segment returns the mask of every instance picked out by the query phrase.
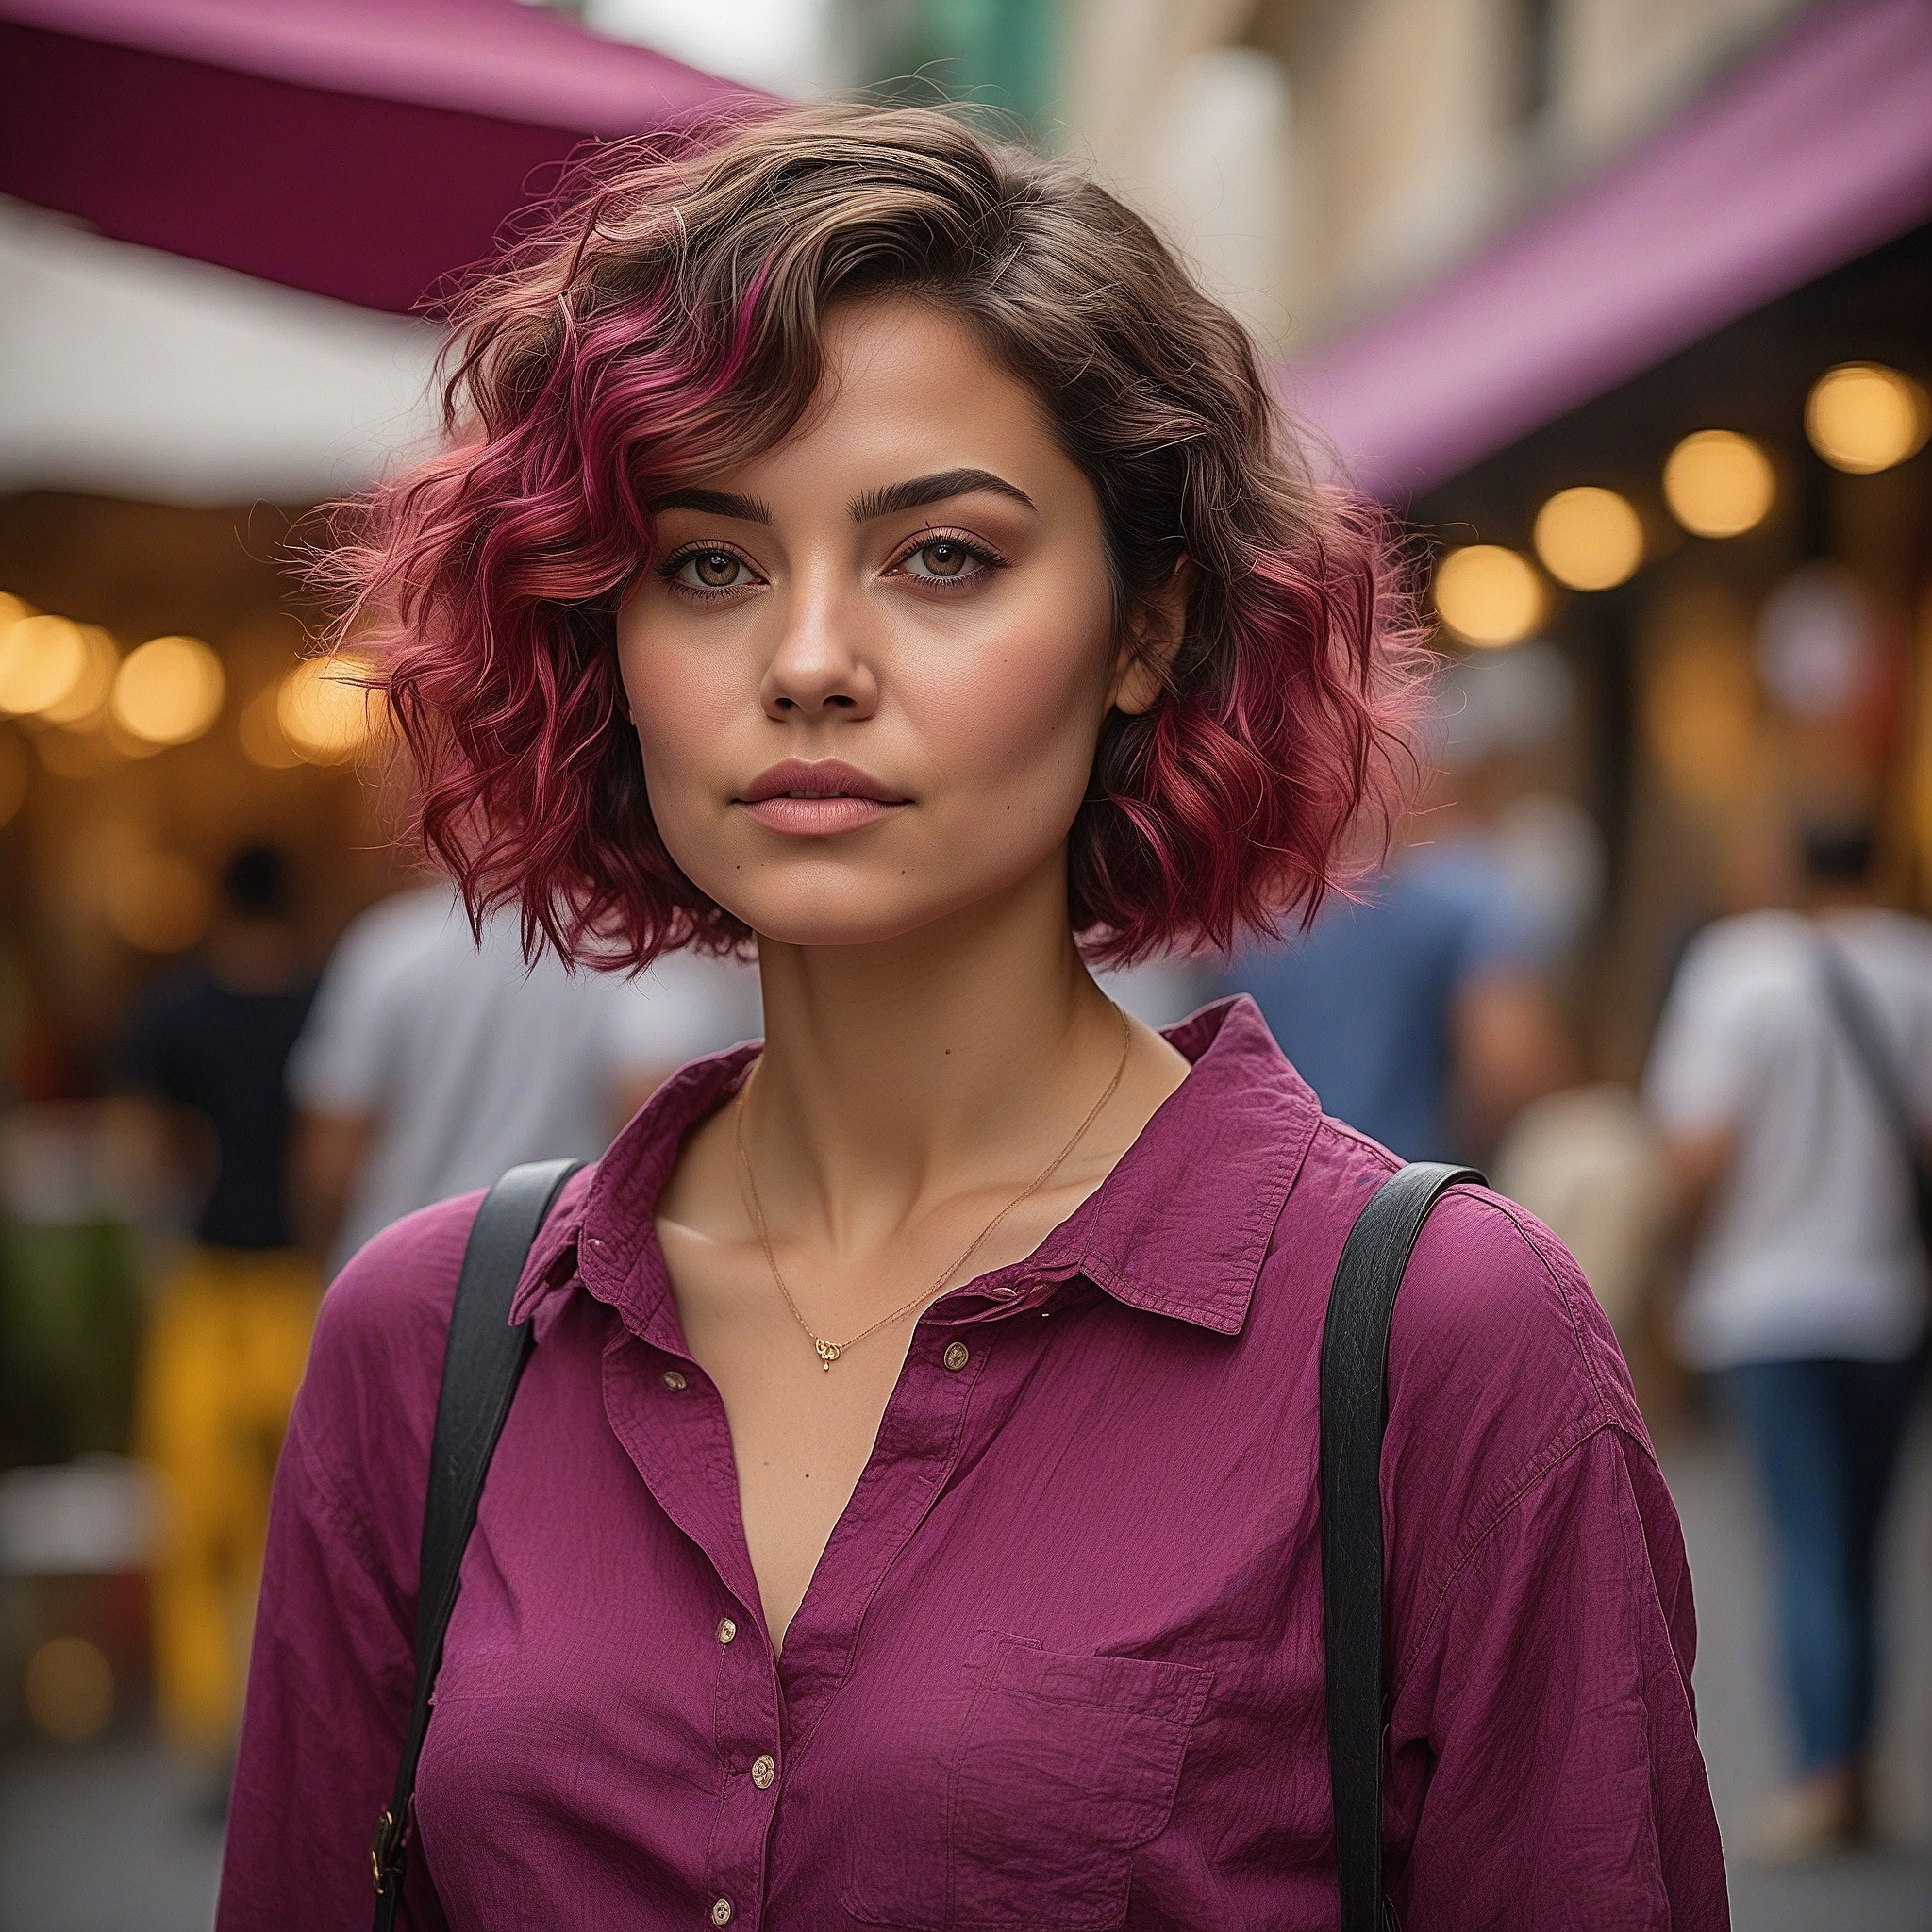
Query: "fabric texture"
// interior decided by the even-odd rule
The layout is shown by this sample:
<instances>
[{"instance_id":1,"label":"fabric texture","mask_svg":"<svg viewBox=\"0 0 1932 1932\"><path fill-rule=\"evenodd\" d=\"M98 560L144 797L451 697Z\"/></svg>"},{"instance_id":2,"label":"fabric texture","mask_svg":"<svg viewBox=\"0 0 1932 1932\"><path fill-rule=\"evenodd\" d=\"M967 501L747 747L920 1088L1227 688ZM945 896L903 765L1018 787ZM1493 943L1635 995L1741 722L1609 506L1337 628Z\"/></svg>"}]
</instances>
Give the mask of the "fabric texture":
<instances>
[{"instance_id":1,"label":"fabric texture","mask_svg":"<svg viewBox=\"0 0 1932 1932\"><path fill-rule=\"evenodd\" d=\"M1793 912L1765 911L1714 923L1690 944L1668 1000L1646 1076L1646 1100L1668 1130L1687 1137L1728 1131L1738 1143L1700 1241L1678 1322L1680 1346L1694 1365L1715 1370L1751 1361L1826 1357L1898 1359L1911 1353L1926 1328L1926 1262L1915 1226L1912 1181L1880 1102L1829 1000L1811 922ZM1826 928L1887 1037L1900 1080L1922 1130L1932 1129L1932 926L1890 910L1833 913Z\"/></svg>"},{"instance_id":2,"label":"fabric texture","mask_svg":"<svg viewBox=\"0 0 1932 1932\"><path fill-rule=\"evenodd\" d=\"M289 1058L303 1029L316 989L305 983L283 991L243 992L226 987L198 962L159 982L138 1007L124 1053L123 1078L127 1086L197 1111L209 1123L217 1148L216 1183L197 1218L196 1238L209 1246L260 1250L285 1248L293 1242L285 1186L289 1119L283 1081Z\"/></svg>"},{"instance_id":3,"label":"fabric texture","mask_svg":"<svg viewBox=\"0 0 1932 1932\"><path fill-rule=\"evenodd\" d=\"M920 1319L869 1461L775 1656L741 1530L732 1447L718 1392L685 1345L653 1215L684 1134L737 1089L753 1057L742 1048L685 1068L564 1195L519 1289L537 1342L498 1449L465 1563L417 1790L414 1924L523 1927L1037 1928L1319 1927L1336 1923L1319 1562L1317 1366L1329 1281L1353 1216L1395 1162L1321 1113L1248 1001L1234 999L1169 1032L1193 1069L1100 1188L1027 1257L950 1291ZM1391 1767L1386 1805L1391 1897L1413 1926L1719 1928L1728 1924L1721 1852L1693 1728L1691 1591L1680 1534L1613 1340L1581 1276L1546 1231L1491 1193L1454 1190L1424 1230L1394 1320L1382 1493L1388 1519ZM370 1909L367 1837L387 1798L409 1694L418 1542L440 1355L475 1197L417 1214L376 1240L331 1288L280 1471L219 1914L221 1932L350 1925Z\"/></svg>"},{"instance_id":4,"label":"fabric texture","mask_svg":"<svg viewBox=\"0 0 1932 1932\"><path fill-rule=\"evenodd\" d=\"M746 970L679 955L635 980L591 971L571 972L547 952L533 966L525 959L517 918L501 913L485 920L479 943L450 891L435 886L379 903L349 928L328 965L311 1019L290 1065L290 1088L298 1105L317 1113L376 1120L379 1140L363 1168L332 1258L337 1267L383 1226L431 1202L489 1184L512 1164L546 1158L595 1158L618 1124L620 1086L630 1074L670 1072L691 1057L751 1035L758 1024L755 977Z\"/></svg>"},{"instance_id":5,"label":"fabric texture","mask_svg":"<svg viewBox=\"0 0 1932 1932\"><path fill-rule=\"evenodd\" d=\"M1878 1656L1875 1573L1877 1538L1920 1379L1917 1362L1818 1360L1745 1363L1725 1378L1758 1460L1778 1551L1780 1645L1800 1769L1807 1773L1853 1764L1871 1743Z\"/></svg>"}]
</instances>

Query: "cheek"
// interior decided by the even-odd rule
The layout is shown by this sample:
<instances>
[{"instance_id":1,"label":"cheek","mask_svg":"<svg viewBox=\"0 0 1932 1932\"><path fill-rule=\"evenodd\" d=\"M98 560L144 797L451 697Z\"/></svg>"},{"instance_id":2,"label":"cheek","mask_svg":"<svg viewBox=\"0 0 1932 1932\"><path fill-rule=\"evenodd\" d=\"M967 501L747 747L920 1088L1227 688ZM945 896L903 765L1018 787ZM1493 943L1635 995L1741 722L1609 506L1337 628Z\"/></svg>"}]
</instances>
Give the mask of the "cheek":
<instances>
[{"instance_id":1,"label":"cheek","mask_svg":"<svg viewBox=\"0 0 1932 1932\"><path fill-rule=\"evenodd\" d=\"M928 691L933 736L943 748L944 764L963 793L992 790L1040 808L1065 806L1069 820L1085 790L1106 702L1111 663L1110 613L1088 598L1044 600L1006 625L961 674L934 680Z\"/></svg>"}]
</instances>

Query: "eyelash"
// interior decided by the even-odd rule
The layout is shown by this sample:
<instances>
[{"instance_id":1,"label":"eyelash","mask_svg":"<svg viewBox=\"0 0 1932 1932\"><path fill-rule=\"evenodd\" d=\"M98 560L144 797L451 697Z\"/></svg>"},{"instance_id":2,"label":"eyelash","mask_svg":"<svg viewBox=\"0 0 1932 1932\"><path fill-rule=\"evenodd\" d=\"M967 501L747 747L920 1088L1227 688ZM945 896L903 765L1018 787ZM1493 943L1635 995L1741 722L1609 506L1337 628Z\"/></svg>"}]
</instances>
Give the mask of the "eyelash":
<instances>
[{"instance_id":1,"label":"eyelash","mask_svg":"<svg viewBox=\"0 0 1932 1932\"><path fill-rule=\"evenodd\" d=\"M928 575L911 580L943 591L975 581L983 573L1007 567L1007 559L983 541L956 531L927 527L901 548L886 570L894 574L925 548L943 542L955 545L981 569L951 579ZM715 541L689 543L672 554L658 567L657 575L682 594L707 601L732 595L748 587L743 583L713 587L678 581L680 571L694 558L708 556L730 557L756 578L756 567L735 548Z\"/></svg>"},{"instance_id":2,"label":"eyelash","mask_svg":"<svg viewBox=\"0 0 1932 1932\"><path fill-rule=\"evenodd\" d=\"M923 550L935 544L945 543L956 546L981 568L970 575L950 578L921 576L911 580L942 591L949 591L960 584L974 582L985 573L1007 567L1007 559L982 541L958 531L927 527L903 546L888 568L889 572L896 572Z\"/></svg>"}]
</instances>

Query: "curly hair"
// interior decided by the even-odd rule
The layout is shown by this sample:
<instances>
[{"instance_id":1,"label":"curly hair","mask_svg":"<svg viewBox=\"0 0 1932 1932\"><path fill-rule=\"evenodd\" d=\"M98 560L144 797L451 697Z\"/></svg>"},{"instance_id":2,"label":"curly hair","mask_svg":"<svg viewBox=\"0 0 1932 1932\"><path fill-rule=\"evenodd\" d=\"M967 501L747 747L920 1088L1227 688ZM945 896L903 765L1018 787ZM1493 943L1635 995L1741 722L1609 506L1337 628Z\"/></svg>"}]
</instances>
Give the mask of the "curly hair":
<instances>
[{"instance_id":1,"label":"curly hair","mask_svg":"<svg viewBox=\"0 0 1932 1932\"><path fill-rule=\"evenodd\" d=\"M1098 493L1116 618L1192 564L1184 631L1151 711L1107 716L1070 844L1070 919L1090 959L1116 965L1165 949L1229 949L1244 931L1276 934L1344 879L1362 823L1386 826L1414 772L1412 731L1427 664L1384 516L1369 502L1323 486L1276 408L1254 342L1144 221L1073 165L994 141L947 111L840 104L615 144L583 163L550 215L458 298L442 390L447 448L353 506L317 573L375 672L418 772L420 836L458 883L472 913L520 907L526 944L602 966L635 967L679 944L729 951L749 932L676 867L656 829L619 680L615 614L653 547L651 501L774 446L799 422L819 386L827 307L869 295L908 293L965 321L995 361L1033 389L1060 444Z\"/></svg>"}]
</instances>

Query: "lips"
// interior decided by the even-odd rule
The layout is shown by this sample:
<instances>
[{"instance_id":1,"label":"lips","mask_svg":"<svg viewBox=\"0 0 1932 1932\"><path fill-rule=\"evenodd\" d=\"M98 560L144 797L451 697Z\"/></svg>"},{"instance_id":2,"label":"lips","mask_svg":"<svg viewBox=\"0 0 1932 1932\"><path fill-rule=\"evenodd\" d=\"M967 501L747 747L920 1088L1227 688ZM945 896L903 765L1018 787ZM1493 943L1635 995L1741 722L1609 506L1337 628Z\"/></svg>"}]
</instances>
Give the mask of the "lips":
<instances>
[{"instance_id":1,"label":"lips","mask_svg":"<svg viewBox=\"0 0 1932 1932\"><path fill-rule=\"evenodd\" d=\"M824 836L873 824L910 802L859 769L838 759L812 760L791 759L770 768L750 784L738 801L760 824L771 830L793 836Z\"/></svg>"}]
</instances>

